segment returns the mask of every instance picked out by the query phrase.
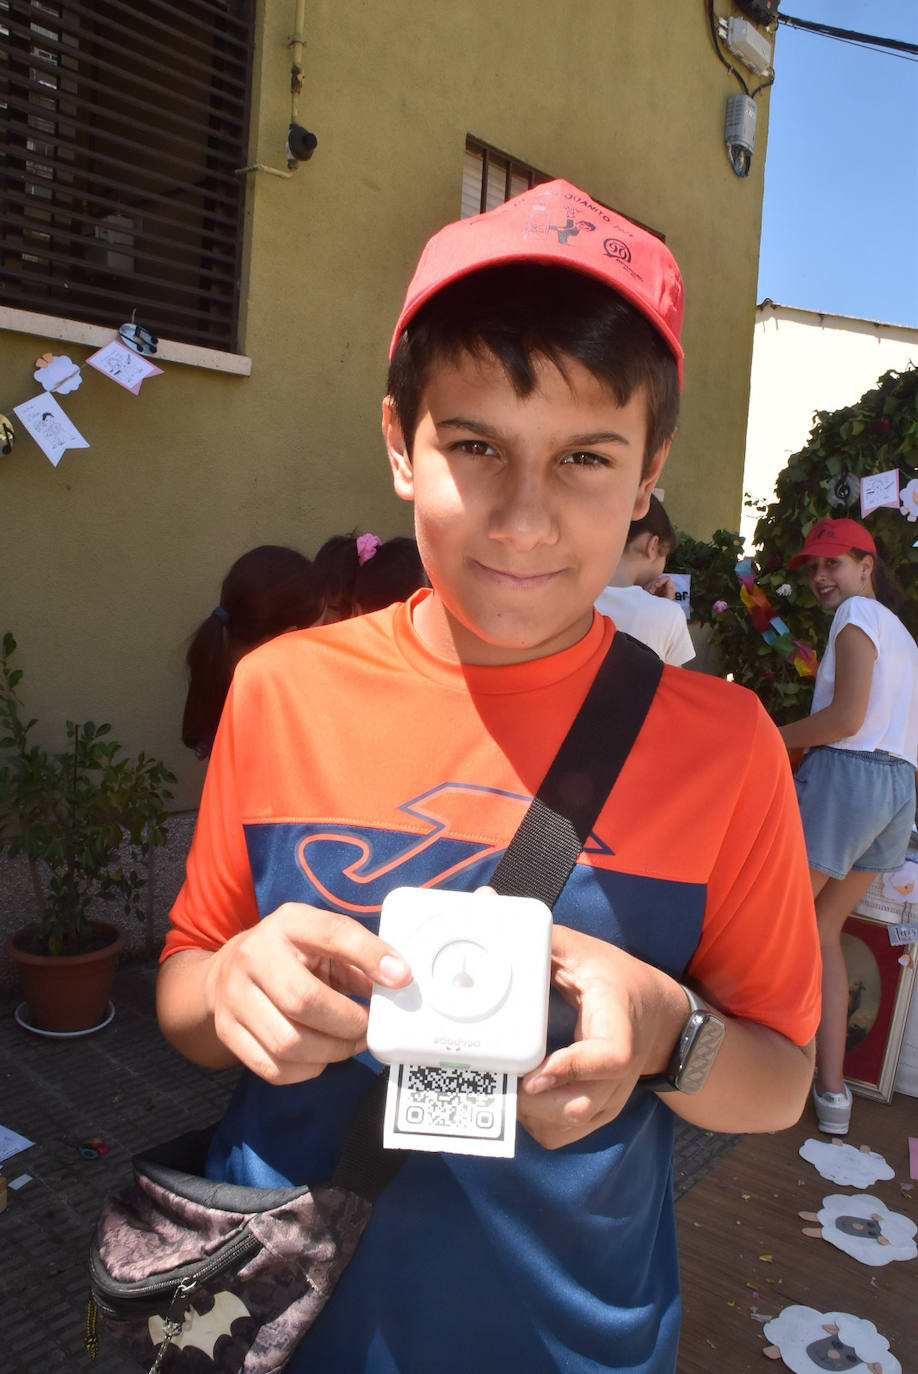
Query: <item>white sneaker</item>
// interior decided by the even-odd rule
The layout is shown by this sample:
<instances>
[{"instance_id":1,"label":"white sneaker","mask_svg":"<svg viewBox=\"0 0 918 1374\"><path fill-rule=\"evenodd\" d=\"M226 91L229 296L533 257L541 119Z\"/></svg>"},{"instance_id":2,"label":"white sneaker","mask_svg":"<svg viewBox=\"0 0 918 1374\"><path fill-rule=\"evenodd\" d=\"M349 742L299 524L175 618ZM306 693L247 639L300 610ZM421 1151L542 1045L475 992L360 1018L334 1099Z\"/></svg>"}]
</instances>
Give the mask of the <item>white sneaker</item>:
<instances>
[{"instance_id":1,"label":"white sneaker","mask_svg":"<svg viewBox=\"0 0 918 1374\"><path fill-rule=\"evenodd\" d=\"M814 1084L812 1088L812 1098L817 1118L819 1129L824 1133L836 1135L844 1135L848 1133L852 1108L852 1095L846 1083L843 1093L827 1092L823 1094L818 1093Z\"/></svg>"}]
</instances>

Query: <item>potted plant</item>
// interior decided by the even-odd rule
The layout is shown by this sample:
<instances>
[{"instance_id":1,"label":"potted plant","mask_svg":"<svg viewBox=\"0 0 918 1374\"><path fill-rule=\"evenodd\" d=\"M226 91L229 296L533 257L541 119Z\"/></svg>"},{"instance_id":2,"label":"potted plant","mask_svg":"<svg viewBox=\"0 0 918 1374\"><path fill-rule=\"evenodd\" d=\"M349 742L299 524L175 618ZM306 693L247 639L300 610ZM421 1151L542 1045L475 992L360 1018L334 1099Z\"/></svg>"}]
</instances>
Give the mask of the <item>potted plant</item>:
<instances>
[{"instance_id":1,"label":"potted plant","mask_svg":"<svg viewBox=\"0 0 918 1374\"><path fill-rule=\"evenodd\" d=\"M166 765L141 753L136 758L124 757L122 746L110 739L111 725L66 721L67 749L51 754L30 738L37 721L26 718L18 691L23 672L11 665L17 644L11 633L3 635L0 657L0 851L12 859L21 854L28 863L38 916L8 939L5 952L16 962L28 1010L28 1026L38 1030L72 1033L94 1028L103 1021L123 935L119 927L92 918L96 900L117 902L125 913L142 917L147 856L167 839L165 802L173 796L168 786L176 780Z\"/></svg>"}]
</instances>

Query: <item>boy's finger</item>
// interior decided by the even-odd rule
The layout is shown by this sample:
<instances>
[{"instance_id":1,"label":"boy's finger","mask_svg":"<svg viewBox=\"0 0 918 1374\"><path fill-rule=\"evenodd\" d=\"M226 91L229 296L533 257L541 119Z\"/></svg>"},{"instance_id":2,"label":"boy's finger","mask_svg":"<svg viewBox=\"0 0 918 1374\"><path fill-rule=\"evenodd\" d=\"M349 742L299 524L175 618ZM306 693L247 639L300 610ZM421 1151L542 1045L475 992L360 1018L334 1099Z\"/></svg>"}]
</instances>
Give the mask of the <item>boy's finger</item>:
<instances>
[{"instance_id":1,"label":"boy's finger","mask_svg":"<svg viewBox=\"0 0 918 1374\"><path fill-rule=\"evenodd\" d=\"M299 1082L318 1076L329 1063L348 1058L362 1047L360 1041L344 1042L317 1034L297 1039L295 1051L279 1055L271 1043L266 1044L261 1029L256 1035L241 1025L237 1030L232 1047L238 1058L259 1076L276 1085Z\"/></svg>"},{"instance_id":2,"label":"boy's finger","mask_svg":"<svg viewBox=\"0 0 918 1374\"><path fill-rule=\"evenodd\" d=\"M399 987L410 980L411 970L407 963L395 949L365 928L360 922L340 914L302 906L300 910L308 911L310 919L292 923L288 933L292 941L305 951L313 952L351 964L360 970L372 981L388 987Z\"/></svg>"},{"instance_id":3,"label":"boy's finger","mask_svg":"<svg viewBox=\"0 0 918 1374\"><path fill-rule=\"evenodd\" d=\"M611 1050L609 1042L602 1040L584 1040L555 1052L522 1079L521 1085L524 1091L534 1095L578 1083L613 1081L622 1077L628 1068L625 1062Z\"/></svg>"},{"instance_id":4,"label":"boy's finger","mask_svg":"<svg viewBox=\"0 0 918 1374\"><path fill-rule=\"evenodd\" d=\"M265 1046L280 1057L293 1052L306 1034L318 1034L350 1043L358 1040L366 1034L367 1009L348 996L331 988L322 979L300 967L296 976L264 986L257 985L252 1000L239 1018L255 1028Z\"/></svg>"}]
</instances>

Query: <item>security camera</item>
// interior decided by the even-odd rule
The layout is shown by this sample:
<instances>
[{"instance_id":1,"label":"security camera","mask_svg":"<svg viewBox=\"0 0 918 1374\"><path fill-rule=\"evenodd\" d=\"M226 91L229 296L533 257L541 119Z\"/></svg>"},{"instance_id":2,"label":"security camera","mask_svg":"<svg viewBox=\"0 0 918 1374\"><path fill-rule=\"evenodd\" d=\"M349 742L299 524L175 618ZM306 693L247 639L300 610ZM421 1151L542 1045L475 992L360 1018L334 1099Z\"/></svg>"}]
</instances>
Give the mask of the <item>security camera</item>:
<instances>
[{"instance_id":1,"label":"security camera","mask_svg":"<svg viewBox=\"0 0 918 1374\"><path fill-rule=\"evenodd\" d=\"M286 146L287 167L291 169L301 162L308 161L312 156L317 145L317 137L307 129L295 123L290 124Z\"/></svg>"}]
</instances>

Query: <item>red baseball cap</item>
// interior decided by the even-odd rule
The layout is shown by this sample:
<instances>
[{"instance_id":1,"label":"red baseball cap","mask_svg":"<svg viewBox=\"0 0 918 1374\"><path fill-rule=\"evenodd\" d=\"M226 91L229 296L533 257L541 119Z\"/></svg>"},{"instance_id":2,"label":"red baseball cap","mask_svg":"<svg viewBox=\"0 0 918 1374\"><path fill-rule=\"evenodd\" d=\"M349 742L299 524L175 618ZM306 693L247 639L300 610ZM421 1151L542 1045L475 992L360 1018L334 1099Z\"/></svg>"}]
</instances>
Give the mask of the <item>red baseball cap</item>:
<instances>
[{"instance_id":1,"label":"red baseball cap","mask_svg":"<svg viewBox=\"0 0 918 1374\"><path fill-rule=\"evenodd\" d=\"M650 320L676 358L681 387L683 351L680 342L685 293L678 265L663 241L634 222L602 206L565 180L554 180L536 186L489 211L448 224L429 240L421 255L391 340L390 358L400 335L420 307L443 287L481 268L519 261L530 261L561 265L599 279L618 292Z\"/></svg>"},{"instance_id":2,"label":"red baseball cap","mask_svg":"<svg viewBox=\"0 0 918 1374\"><path fill-rule=\"evenodd\" d=\"M862 524L850 519L834 519L830 517L818 521L807 534L802 549L789 560L788 567L795 570L808 558L814 556L838 556L855 549L877 555L876 544L868 531Z\"/></svg>"}]
</instances>

